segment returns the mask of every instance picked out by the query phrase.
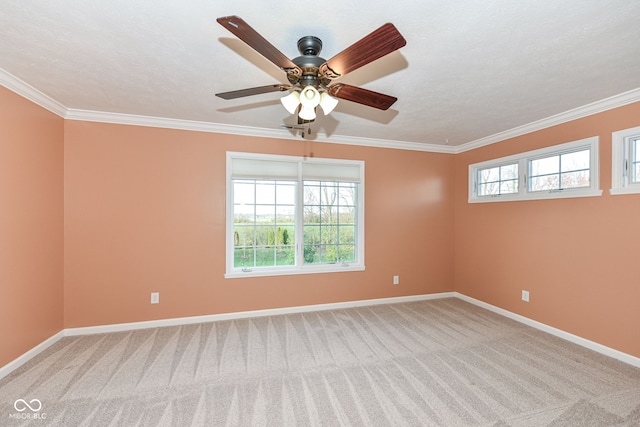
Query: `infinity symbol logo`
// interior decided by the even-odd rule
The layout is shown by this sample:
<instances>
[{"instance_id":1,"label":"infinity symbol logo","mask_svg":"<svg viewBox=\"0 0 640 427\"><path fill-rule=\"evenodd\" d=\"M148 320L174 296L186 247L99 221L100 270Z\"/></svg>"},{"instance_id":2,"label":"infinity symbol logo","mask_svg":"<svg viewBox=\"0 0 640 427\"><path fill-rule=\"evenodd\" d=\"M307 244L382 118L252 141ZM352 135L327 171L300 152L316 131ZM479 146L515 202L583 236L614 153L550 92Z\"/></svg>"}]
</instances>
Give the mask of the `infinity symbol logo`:
<instances>
[{"instance_id":1,"label":"infinity symbol logo","mask_svg":"<svg viewBox=\"0 0 640 427\"><path fill-rule=\"evenodd\" d=\"M42 408L42 404L40 400L36 399L32 399L28 404L24 399L19 399L14 402L14 407L18 412L22 412L26 410L27 408L31 410L33 412L38 412Z\"/></svg>"}]
</instances>

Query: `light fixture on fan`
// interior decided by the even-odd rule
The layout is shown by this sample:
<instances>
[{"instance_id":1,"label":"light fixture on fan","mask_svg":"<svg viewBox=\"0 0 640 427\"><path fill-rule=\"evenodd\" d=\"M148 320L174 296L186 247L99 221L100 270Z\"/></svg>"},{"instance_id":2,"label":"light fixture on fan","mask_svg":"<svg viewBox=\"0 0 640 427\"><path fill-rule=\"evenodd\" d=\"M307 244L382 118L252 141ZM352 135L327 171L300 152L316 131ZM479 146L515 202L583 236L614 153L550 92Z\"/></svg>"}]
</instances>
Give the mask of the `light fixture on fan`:
<instances>
[{"instance_id":1,"label":"light fixture on fan","mask_svg":"<svg viewBox=\"0 0 640 427\"><path fill-rule=\"evenodd\" d=\"M298 115L300 119L310 121L316 118L315 108L319 105L323 110L324 114L327 115L336 107L338 100L325 92L320 93L316 87L309 85L303 88L299 93L296 89L286 96L281 98L281 102L285 108L289 113L294 114L300 105L301 107Z\"/></svg>"}]
</instances>

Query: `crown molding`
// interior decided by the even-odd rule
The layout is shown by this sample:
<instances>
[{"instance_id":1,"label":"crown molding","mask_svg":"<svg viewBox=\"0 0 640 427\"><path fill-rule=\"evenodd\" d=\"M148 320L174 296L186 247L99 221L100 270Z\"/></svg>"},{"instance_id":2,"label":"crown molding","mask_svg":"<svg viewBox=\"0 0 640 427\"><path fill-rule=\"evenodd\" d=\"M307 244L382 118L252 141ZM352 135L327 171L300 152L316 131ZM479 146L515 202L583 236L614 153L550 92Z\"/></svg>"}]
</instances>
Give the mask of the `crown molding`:
<instances>
[{"instance_id":1,"label":"crown molding","mask_svg":"<svg viewBox=\"0 0 640 427\"><path fill-rule=\"evenodd\" d=\"M502 132L492 135L455 147L454 154L465 152L512 138L530 133L574 120L623 106L640 101L640 88L632 90L564 112L524 125Z\"/></svg>"},{"instance_id":2,"label":"crown molding","mask_svg":"<svg viewBox=\"0 0 640 427\"><path fill-rule=\"evenodd\" d=\"M9 73L0 67L0 84L10 90L21 96L46 109L59 116L64 117L66 113L67 109L65 106L32 86Z\"/></svg>"},{"instance_id":3,"label":"crown molding","mask_svg":"<svg viewBox=\"0 0 640 427\"><path fill-rule=\"evenodd\" d=\"M197 121L125 114L75 109L67 109L64 119L84 121L141 126L184 130L217 133L269 138L299 140L301 137L279 129L271 129ZM331 137L316 135L310 141L316 142L337 144L366 146L371 147L454 154L454 147L420 143L336 135Z\"/></svg>"},{"instance_id":4,"label":"crown molding","mask_svg":"<svg viewBox=\"0 0 640 427\"><path fill-rule=\"evenodd\" d=\"M295 135L280 130L176 119L86 110L68 108L32 86L0 68L0 84L19 95L52 112L66 119L73 120L163 128L280 139L300 139ZM640 101L640 88L639 88L598 101L521 126L485 137L457 146L451 146L426 143L335 135L330 137L317 135L310 141L317 142L427 152L456 154L468 151L581 118Z\"/></svg>"}]
</instances>

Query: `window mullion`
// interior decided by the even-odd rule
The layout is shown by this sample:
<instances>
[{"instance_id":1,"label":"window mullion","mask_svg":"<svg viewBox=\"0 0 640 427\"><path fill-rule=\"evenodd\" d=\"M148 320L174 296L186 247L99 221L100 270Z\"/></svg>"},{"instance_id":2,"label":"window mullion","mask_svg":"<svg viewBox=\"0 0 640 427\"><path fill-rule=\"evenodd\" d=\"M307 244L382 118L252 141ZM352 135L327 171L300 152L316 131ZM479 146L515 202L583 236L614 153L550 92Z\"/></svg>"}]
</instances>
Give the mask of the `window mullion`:
<instances>
[{"instance_id":1,"label":"window mullion","mask_svg":"<svg viewBox=\"0 0 640 427\"><path fill-rule=\"evenodd\" d=\"M296 250L295 263L296 267L301 267L304 263L304 184L302 176L302 165L298 164L298 175L296 196L295 217L296 241Z\"/></svg>"},{"instance_id":2,"label":"window mullion","mask_svg":"<svg viewBox=\"0 0 640 427\"><path fill-rule=\"evenodd\" d=\"M630 137L624 141L623 160L623 185L628 185L632 180L630 172L630 166L631 168L630 160L633 159L633 142Z\"/></svg>"},{"instance_id":3,"label":"window mullion","mask_svg":"<svg viewBox=\"0 0 640 427\"><path fill-rule=\"evenodd\" d=\"M519 168L521 175L521 182L522 180L521 188L521 192L519 188L519 194L524 194L528 193L528 180L529 170L528 172L529 163L527 159L521 159L519 162Z\"/></svg>"}]
</instances>

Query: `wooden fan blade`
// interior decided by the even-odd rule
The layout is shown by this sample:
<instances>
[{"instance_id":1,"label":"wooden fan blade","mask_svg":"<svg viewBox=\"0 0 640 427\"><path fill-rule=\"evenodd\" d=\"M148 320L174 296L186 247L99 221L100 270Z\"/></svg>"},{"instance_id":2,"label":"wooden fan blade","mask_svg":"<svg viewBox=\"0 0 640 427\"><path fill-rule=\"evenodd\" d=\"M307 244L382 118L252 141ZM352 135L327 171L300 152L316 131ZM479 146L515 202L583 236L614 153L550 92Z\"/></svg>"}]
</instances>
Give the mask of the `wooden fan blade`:
<instances>
[{"instance_id":1,"label":"wooden fan blade","mask_svg":"<svg viewBox=\"0 0 640 427\"><path fill-rule=\"evenodd\" d=\"M319 70L319 74L330 79L335 79L378 59L406 45L406 41L393 24L387 23L344 50L333 57L320 66Z\"/></svg>"},{"instance_id":2,"label":"wooden fan blade","mask_svg":"<svg viewBox=\"0 0 640 427\"><path fill-rule=\"evenodd\" d=\"M277 66L282 69L290 73L302 76L302 70L281 52L249 25L241 18L237 16L218 17L217 22Z\"/></svg>"},{"instance_id":3,"label":"wooden fan blade","mask_svg":"<svg viewBox=\"0 0 640 427\"><path fill-rule=\"evenodd\" d=\"M382 110L387 110L391 105L397 101L398 98L350 85L338 83L330 86L327 88L327 92L334 97L358 103Z\"/></svg>"},{"instance_id":4,"label":"wooden fan blade","mask_svg":"<svg viewBox=\"0 0 640 427\"><path fill-rule=\"evenodd\" d=\"M278 84L270 85L257 87L238 90L215 94L217 96L226 100L266 93L281 91L285 91L291 88L287 85Z\"/></svg>"}]
</instances>

